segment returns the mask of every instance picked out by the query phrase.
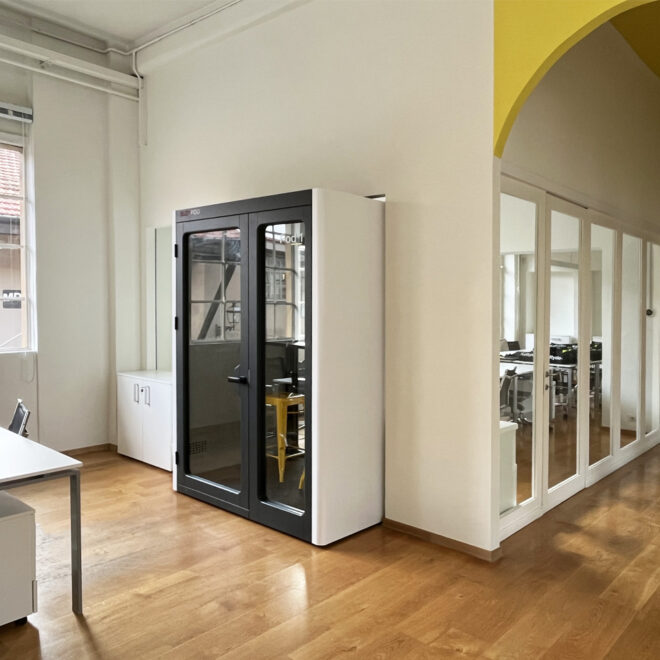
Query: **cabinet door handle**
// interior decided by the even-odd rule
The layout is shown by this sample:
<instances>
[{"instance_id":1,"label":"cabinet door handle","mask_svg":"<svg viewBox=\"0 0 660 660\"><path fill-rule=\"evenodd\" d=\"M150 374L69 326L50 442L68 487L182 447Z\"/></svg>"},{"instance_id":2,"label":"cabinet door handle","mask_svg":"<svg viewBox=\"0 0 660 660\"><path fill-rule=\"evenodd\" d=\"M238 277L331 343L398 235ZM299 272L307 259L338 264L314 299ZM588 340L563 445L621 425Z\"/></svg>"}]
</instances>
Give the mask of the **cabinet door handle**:
<instances>
[{"instance_id":1,"label":"cabinet door handle","mask_svg":"<svg viewBox=\"0 0 660 660\"><path fill-rule=\"evenodd\" d=\"M150 406L150 386L145 386L145 404L148 406Z\"/></svg>"},{"instance_id":2,"label":"cabinet door handle","mask_svg":"<svg viewBox=\"0 0 660 660\"><path fill-rule=\"evenodd\" d=\"M133 387L133 394L134 402L139 403L139 386L136 382Z\"/></svg>"}]
</instances>

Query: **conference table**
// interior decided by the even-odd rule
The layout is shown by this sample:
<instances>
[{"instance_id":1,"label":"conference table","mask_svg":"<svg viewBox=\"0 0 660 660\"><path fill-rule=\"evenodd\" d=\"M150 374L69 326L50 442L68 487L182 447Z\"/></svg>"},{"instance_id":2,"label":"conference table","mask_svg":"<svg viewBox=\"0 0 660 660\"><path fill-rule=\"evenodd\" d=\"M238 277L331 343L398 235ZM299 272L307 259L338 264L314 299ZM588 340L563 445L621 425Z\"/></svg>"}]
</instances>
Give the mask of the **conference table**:
<instances>
[{"instance_id":1,"label":"conference table","mask_svg":"<svg viewBox=\"0 0 660 660\"><path fill-rule=\"evenodd\" d=\"M78 614L82 614L81 523L80 476L82 462L0 427L0 490L5 490L52 479L68 477L70 482L70 516L71 550L72 601L72 611Z\"/></svg>"}]
</instances>

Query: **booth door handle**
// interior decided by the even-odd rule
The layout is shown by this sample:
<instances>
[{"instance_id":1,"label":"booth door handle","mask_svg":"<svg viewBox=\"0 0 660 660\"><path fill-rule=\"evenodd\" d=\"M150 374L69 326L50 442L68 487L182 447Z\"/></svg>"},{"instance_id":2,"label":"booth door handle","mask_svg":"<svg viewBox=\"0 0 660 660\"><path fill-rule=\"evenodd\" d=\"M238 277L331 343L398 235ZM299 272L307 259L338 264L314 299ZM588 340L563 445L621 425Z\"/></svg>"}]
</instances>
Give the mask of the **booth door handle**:
<instances>
[{"instance_id":1,"label":"booth door handle","mask_svg":"<svg viewBox=\"0 0 660 660\"><path fill-rule=\"evenodd\" d=\"M246 376L230 376L226 379L231 383L244 384L248 384L248 380Z\"/></svg>"}]
</instances>

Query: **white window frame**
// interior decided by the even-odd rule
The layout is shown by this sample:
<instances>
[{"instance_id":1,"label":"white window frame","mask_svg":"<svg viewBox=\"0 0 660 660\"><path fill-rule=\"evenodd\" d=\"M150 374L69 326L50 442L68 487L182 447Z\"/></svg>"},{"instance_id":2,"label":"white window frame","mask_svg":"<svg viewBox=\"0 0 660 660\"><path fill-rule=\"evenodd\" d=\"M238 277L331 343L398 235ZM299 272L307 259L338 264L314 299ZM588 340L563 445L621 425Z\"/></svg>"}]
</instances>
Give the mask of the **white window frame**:
<instances>
[{"instance_id":1,"label":"white window frame","mask_svg":"<svg viewBox=\"0 0 660 660\"><path fill-rule=\"evenodd\" d=\"M0 354L37 352L36 310L35 230L33 196L33 172L31 152L31 143L26 133L20 135L0 131L0 145L8 145L21 148L23 157L23 216L21 220L21 238L20 245L23 250L23 258L22 263L23 273L22 278L25 283L25 288L21 300L24 311L24 346L19 348L14 347L6 348L0 347ZM24 131L28 128L23 124Z\"/></svg>"}]
</instances>

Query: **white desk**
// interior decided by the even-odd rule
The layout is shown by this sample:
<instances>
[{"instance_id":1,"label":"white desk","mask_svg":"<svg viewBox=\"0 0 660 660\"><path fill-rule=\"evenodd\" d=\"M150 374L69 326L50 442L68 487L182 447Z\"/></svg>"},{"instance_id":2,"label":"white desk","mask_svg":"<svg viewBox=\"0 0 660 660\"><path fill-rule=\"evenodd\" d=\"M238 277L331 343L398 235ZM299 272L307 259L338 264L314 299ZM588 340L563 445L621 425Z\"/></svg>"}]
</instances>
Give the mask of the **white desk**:
<instances>
[{"instance_id":1,"label":"white desk","mask_svg":"<svg viewBox=\"0 0 660 660\"><path fill-rule=\"evenodd\" d=\"M75 613L82 613L81 529L80 482L80 472L81 462L0 427L0 489L4 490L55 478L70 477L71 552L72 596L72 608Z\"/></svg>"},{"instance_id":2,"label":"white desk","mask_svg":"<svg viewBox=\"0 0 660 660\"><path fill-rule=\"evenodd\" d=\"M533 373L534 368L533 363L525 363L517 362L519 363L501 361L499 367L500 379L505 375L505 371L515 369L516 371L515 376L518 377Z\"/></svg>"}]
</instances>

